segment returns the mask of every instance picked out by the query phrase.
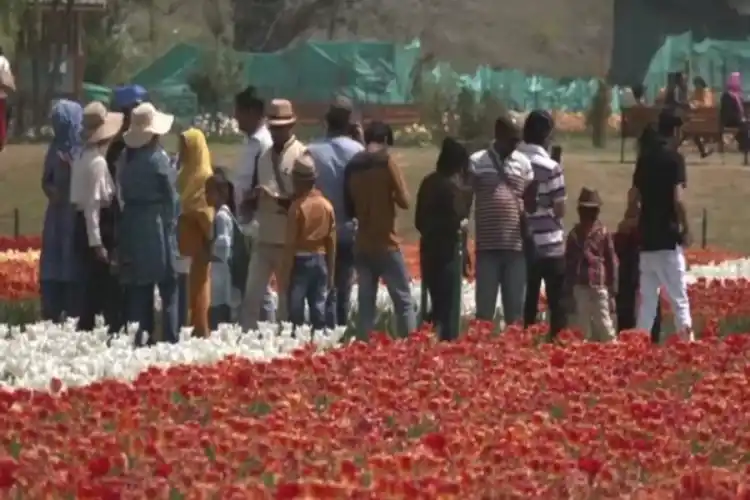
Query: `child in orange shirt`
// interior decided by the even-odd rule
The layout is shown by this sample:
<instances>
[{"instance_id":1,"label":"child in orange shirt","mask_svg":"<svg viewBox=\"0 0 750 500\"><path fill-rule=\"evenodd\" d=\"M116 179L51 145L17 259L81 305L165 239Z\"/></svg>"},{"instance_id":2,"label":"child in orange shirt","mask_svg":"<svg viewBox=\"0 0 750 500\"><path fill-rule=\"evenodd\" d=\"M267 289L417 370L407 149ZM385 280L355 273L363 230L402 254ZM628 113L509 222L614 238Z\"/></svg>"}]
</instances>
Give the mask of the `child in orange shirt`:
<instances>
[{"instance_id":1,"label":"child in orange shirt","mask_svg":"<svg viewBox=\"0 0 750 500\"><path fill-rule=\"evenodd\" d=\"M332 286L334 277L336 244L336 230L334 212L332 205L315 186L316 174L314 163L310 155L304 155L296 160L292 172L294 195L287 221L287 231L281 266L281 274L278 278L280 293L287 293L290 321L296 326L304 324L305 302L308 306L311 326L315 331L325 328L325 309L327 292Z\"/></svg>"}]
</instances>

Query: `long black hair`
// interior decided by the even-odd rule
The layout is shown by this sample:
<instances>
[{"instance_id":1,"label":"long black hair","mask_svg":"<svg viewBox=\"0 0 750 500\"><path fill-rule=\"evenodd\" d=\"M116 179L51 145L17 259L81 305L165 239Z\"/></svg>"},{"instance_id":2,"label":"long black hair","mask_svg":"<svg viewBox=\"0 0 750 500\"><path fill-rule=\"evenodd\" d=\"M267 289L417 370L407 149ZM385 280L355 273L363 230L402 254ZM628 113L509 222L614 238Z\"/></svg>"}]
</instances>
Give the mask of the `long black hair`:
<instances>
[{"instance_id":1,"label":"long black hair","mask_svg":"<svg viewBox=\"0 0 750 500\"><path fill-rule=\"evenodd\" d=\"M443 140L436 164L436 171L442 174L449 176L458 173L465 174L469 164L469 155L466 147L451 137L447 137Z\"/></svg>"},{"instance_id":2,"label":"long black hair","mask_svg":"<svg viewBox=\"0 0 750 500\"><path fill-rule=\"evenodd\" d=\"M233 183L231 182L228 170L224 167L216 166L218 167L214 167L214 173L210 180L216 183L220 190L226 194L226 198L224 202L227 206L232 214L236 216L237 214L235 200L235 191Z\"/></svg>"}]
</instances>

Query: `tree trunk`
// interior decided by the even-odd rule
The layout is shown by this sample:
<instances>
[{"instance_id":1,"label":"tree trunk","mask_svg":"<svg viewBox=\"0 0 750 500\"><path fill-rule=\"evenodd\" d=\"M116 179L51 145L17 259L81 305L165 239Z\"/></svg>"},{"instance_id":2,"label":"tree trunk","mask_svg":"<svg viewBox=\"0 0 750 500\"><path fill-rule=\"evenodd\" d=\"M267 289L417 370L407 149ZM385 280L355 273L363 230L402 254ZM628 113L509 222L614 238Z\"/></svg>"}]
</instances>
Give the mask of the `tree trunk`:
<instances>
[{"instance_id":1,"label":"tree trunk","mask_svg":"<svg viewBox=\"0 0 750 500\"><path fill-rule=\"evenodd\" d=\"M595 148L605 148L607 143L608 123L611 110L611 105L610 101L611 95L611 89L607 82L603 79L599 81L599 87L592 102L592 107L590 111L590 124L592 131L592 143Z\"/></svg>"}]
</instances>

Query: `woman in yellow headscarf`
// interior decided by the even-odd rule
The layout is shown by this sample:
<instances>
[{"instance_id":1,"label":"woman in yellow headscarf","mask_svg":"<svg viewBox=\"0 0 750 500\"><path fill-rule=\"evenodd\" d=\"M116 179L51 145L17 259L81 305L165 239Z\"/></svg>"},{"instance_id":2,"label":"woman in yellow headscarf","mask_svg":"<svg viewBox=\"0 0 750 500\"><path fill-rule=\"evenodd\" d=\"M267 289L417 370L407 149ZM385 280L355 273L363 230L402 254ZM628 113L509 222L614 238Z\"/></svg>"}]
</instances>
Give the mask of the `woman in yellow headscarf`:
<instances>
[{"instance_id":1,"label":"woman in yellow headscarf","mask_svg":"<svg viewBox=\"0 0 750 500\"><path fill-rule=\"evenodd\" d=\"M209 332L210 280L210 250L213 231L214 210L208 205L205 195L205 185L207 180L213 173L210 155L205 136L199 129L191 128L180 135L180 168L177 180L177 188L180 198L181 211L178 223L178 236L180 253L191 260L188 283L188 296L190 315L190 322L195 336L207 336Z\"/></svg>"}]
</instances>

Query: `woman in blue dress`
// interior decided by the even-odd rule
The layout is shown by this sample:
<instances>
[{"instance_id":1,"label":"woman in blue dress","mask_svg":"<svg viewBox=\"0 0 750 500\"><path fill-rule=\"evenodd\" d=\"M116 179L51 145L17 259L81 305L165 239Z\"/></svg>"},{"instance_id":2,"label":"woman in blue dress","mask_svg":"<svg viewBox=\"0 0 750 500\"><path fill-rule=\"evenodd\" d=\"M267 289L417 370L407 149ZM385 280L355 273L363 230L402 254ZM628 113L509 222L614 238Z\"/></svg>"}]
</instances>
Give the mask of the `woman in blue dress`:
<instances>
[{"instance_id":1,"label":"woman in blue dress","mask_svg":"<svg viewBox=\"0 0 750 500\"><path fill-rule=\"evenodd\" d=\"M129 128L123 137L126 146L124 166L118 174L122 210L119 227L118 250L120 280L124 288L126 305L125 321L140 323L138 343L143 343L143 333L149 333L149 343L154 342L154 288L158 288L162 303L162 339L169 342L177 342L179 329L177 305L177 279L175 266L178 255L176 229L179 200L176 189L176 170L172 167L169 157L159 142L160 137L170 131L174 117L158 112L151 103L143 103L132 111Z\"/></svg>"},{"instance_id":2,"label":"woman in blue dress","mask_svg":"<svg viewBox=\"0 0 750 500\"><path fill-rule=\"evenodd\" d=\"M65 317L79 317L83 302L84 282L81 263L74 249L74 232L75 210L70 201L71 162L81 148L81 133L83 117L83 109L78 103L67 100L60 100L51 108L50 119L54 134L46 155L42 179L42 188L48 201L44 220L40 261L41 312L43 320L59 322Z\"/></svg>"}]
</instances>

